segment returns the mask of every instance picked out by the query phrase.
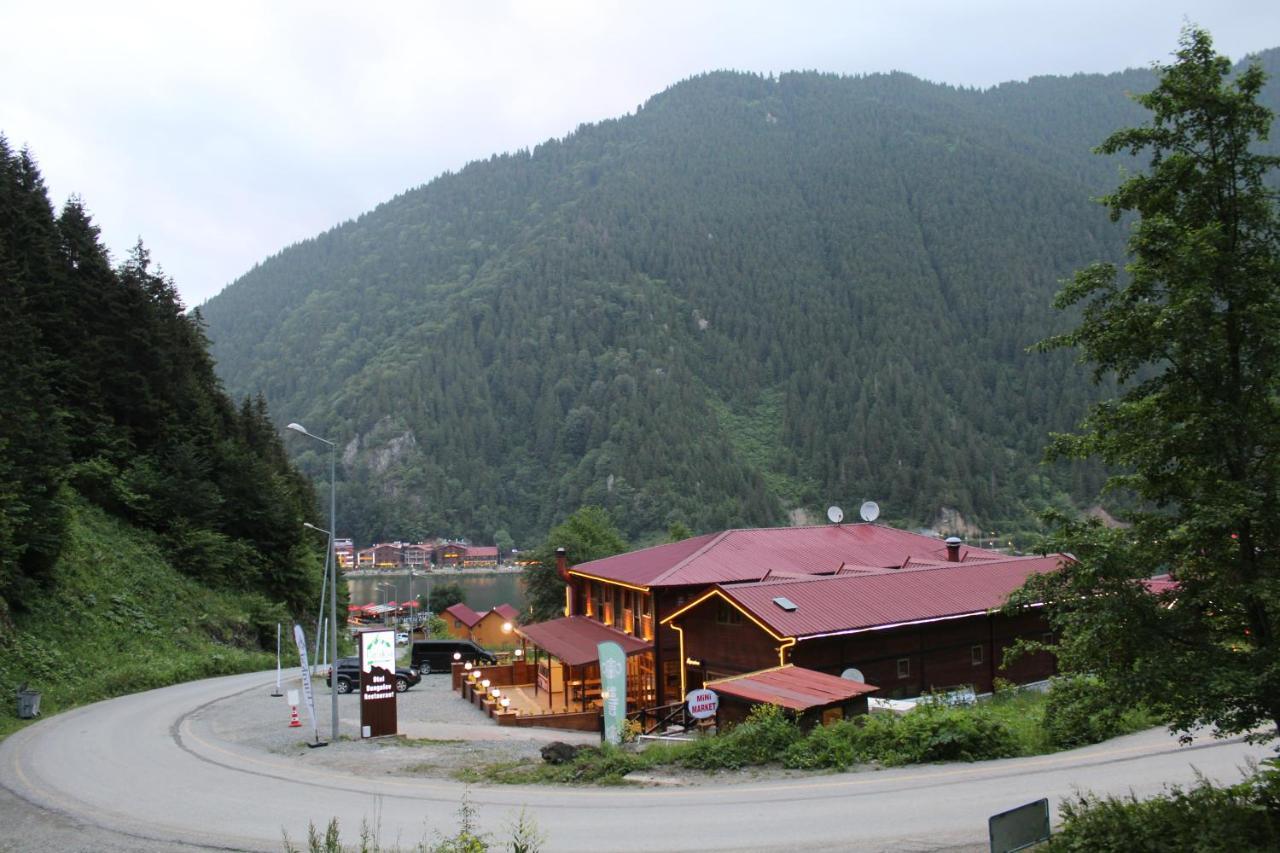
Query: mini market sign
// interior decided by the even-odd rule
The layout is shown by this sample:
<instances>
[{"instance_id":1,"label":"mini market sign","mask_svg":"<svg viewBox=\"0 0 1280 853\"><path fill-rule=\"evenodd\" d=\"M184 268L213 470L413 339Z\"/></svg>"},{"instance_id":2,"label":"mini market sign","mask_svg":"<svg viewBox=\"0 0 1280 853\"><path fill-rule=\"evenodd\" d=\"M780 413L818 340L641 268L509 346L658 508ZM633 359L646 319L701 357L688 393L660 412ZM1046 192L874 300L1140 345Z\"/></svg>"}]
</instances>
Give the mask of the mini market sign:
<instances>
[{"instance_id":1,"label":"mini market sign","mask_svg":"<svg viewBox=\"0 0 1280 853\"><path fill-rule=\"evenodd\" d=\"M686 701L689 712L695 719L706 719L716 715L718 708L718 697L716 693L709 689L692 690L687 694Z\"/></svg>"}]
</instances>

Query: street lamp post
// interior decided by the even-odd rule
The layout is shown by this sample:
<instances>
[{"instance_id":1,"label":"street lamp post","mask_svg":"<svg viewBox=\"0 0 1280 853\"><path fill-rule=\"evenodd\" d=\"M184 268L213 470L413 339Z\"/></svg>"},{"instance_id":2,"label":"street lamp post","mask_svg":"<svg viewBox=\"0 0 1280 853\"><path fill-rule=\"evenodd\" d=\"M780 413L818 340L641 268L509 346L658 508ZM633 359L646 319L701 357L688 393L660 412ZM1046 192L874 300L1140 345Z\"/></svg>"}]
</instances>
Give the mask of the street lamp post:
<instances>
[{"instance_id":1,"label":"street lamp post","mask_svg":"<svg viewBox=\"0 0 1280 853\"><path fill-rule=\"evenodd\" d=\"M397 592L397 586L393 583L385 582L378 585L378 588L383 591L383 606L389 608L393 602L391 596ZM394 617L392 614L392 610L388 609L383 611L384 627L388 624L388 619L389 615L394 621Z\"/></svg>"},{"instance_id":2,"label":"street lamp post","mask_svg":"<svg viewBox=\"0 0 1280 853\"><path fill-rule=\"evenodd\" d=\"M333 541L336 529L336 443L312 434L301 425L295 422L287 424L287 429L294 431L325 444L330 448L330 496L329 539L325 563L329 589L330 619L329 646L331 667L335 668L330 677L331 707L331 740L337 741L339 722L336 669L337 663L337 645L336 562L333 558Z\"/></svg>"},{"instance_id":3,"label":"street lamp post","mask_svg":"<svg viewBox=\"0 0 1280 853\"><path fill-rule=\"evenodd\" d=\"M311 671L320 663L320 654L321 642L323 634L322 627L324 623L324 613L327 600L327 590L329 578L328 573L328 566L326 562L317 617L317 622ZM303 527L325 534L331 549L333 544L333 535L331 531L326 530L308 522L303 522Z\"/></svg>"}]
</instances>

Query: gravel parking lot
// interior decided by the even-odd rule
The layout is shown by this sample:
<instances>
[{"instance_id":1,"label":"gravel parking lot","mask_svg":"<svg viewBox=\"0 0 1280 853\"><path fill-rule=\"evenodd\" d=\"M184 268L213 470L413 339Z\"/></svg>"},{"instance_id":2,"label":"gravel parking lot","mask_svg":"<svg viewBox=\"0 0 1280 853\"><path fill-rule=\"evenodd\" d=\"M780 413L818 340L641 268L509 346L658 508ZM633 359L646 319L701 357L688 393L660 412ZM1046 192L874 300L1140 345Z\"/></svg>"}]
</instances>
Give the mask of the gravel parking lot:
<instances>
[{"instance_id":1,"label":"gravel parking lot","mask_svg":"<svg viewBox=\"0 0 1280 853\"><path fill-rule=\"evenodd\" d=\"M272 697L273 683L201 707L191 714L191 724L205 728L218 739L281 755L295 755L357 775L403 775L449 777L464 767L529 758L540 759L540 748L553 740L593 744L600 742L596 734L535 728L501 727L453 691L448 674L432 674L397 698L398 738L360 739L360 702L358 693L339 695L339 740L322 749L308 749L306 743L312 739L311 722L305 707L298 707L303 726L291 729L288 699ZM328 740L331 716L330 691L321 677L313 681L317 717L321 739ZM296 670L282 681L282 692L301 689Z\"/></svg>"}]
</instances>

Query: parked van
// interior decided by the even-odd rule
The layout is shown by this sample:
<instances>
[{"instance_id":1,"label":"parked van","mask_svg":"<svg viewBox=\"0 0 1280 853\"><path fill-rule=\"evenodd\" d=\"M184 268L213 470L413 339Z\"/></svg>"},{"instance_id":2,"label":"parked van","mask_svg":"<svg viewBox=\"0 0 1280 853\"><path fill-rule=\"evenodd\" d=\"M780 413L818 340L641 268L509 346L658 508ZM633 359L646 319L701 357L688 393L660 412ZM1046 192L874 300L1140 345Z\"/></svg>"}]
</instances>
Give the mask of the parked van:
<instances>
[{"instance_id":1,"label":"parked van","mask_svg":"<svg viewBox=\"0 0 1280 853\"><path fill-rule=\"evenodd\" d=\"M424 675L434 672L448 672L455 659L455 653L461 656L456 659L464 662L469 661L476 664L496 664L496 658L493 653L482 648L471 640L432 640L414 641L412 645L410 666Z\"/></svg>"}]
</instances>

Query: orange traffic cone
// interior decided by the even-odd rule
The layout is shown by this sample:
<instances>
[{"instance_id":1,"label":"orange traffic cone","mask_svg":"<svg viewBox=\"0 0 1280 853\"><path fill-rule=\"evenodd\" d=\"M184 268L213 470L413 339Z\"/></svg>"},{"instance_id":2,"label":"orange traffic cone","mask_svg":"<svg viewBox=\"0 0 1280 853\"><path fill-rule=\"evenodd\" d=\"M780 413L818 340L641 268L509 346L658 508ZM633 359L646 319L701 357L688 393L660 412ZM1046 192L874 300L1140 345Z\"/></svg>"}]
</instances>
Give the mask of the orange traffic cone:
<instances>
[{"instance_id":1,"label":"orange traffic cone","mask_svg":"<svg viewBox=\"0 0 1280 853\"><path fill-rule=\"evenodd\" d=\"M291 717L289 727L301 727L297 706L291 706Z\"/></svg>"}]
</instances>

